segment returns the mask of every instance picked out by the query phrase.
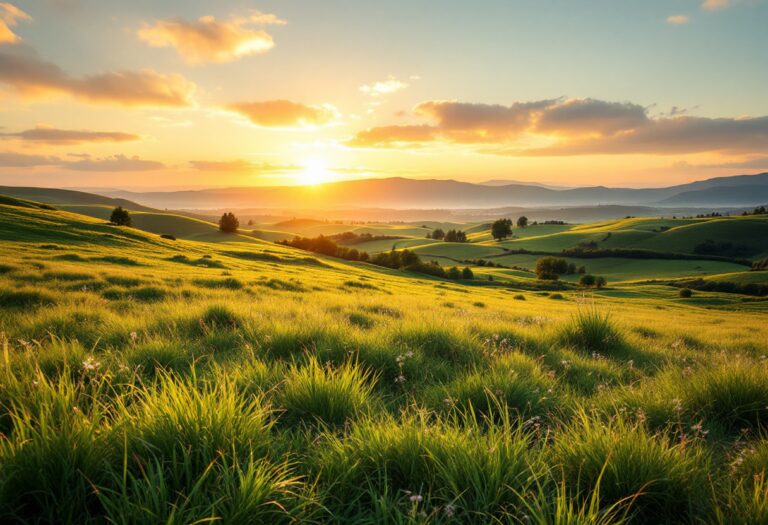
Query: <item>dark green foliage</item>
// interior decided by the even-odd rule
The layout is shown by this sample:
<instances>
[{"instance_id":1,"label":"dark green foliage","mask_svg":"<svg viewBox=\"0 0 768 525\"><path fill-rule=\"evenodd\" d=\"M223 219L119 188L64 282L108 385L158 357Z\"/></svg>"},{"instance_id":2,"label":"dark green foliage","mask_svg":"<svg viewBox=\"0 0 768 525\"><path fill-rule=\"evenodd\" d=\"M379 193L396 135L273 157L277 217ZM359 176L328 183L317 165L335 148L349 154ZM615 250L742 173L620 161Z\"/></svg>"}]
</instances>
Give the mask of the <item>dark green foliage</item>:
<instances>
[{"instance_id":1,"label":"dark green foliage","mask_svg":"<svg viewBox=\"0 0 768 525\"><path fill-rule=\"evenodd\" d=\"M562 275L568 273L568 263L565 259L553 257L545 257L537 260L535 271L539 279L546 280L557 280L559 275Z\"/></svg>"},{"instance_id":2,"label":"dark green foliage","mask_svg":"<svg viewBox=\"0 0 768 525\"><path fill-rule=\"evenodd\" d=\"M580 277L579 281L579 285L580 285L587 288L593 287L595 284L596 280L594 276L590 274L585 274Z\"/></svg>"},{"instance_id":3,"label":"dark green foliage","mask_svg":"<svg viewBox=\"0 0 768 525\"><path fill-rule=\"evenodd\" d=\"M511 235L512 235L512 219L504 218L494 221L491 227L491 234L494 239L498 241L505 239Z\"/></svg>"},{"instance_id":4,"label":"dark green foliage","mask_svg":"<svg viewBox=\"0 0 768 525\"><path fill-rule=\"evenodd\" d=\"M691 289L689 288L681 288L678 293L681 298L688 298L692 297L693 293Z\"/></svg>"},{"instance_id":5,"label":"dark green foliage","mask_svg":"<svg viewBox=\"0 0 768 525\"><path fill-rule=\"evenodd\" d=\"M227 212L222 215L219 221L219 230L224 233L236 233L240 225L237 217L231 212Z\"/></svg>"},{"instance_id":6,"label":"dark green foliage","mask_svg":"<svg viewBox=\"0 0 768 525\"><path fill-rule=\"evenodd\" d=\"M529 221L527 217L526 216L522 216L517 219L517 227L522 228L528 227L527 226Z\"/></svg>"},{"instance_id":7,"label":"dark green foliage","mask_svg":"<svg viewBox=\"0 0 768 525\"><path fill-rule=\"evenodd\" d=\"M453 242L462 243L467 242L467 236L465 232L461 230L456 230L452 229L446 232L443 240L446 242Z\"/></svg>"},{"instance_id":8,"label":"dark green foliage","mask_svg":"<svg viewBox=\"0 0 768 525\"><path fill-rule=\"evenodd\" d=\"M621 345L623 339L610 314L601 312L595 308L580 310L562 329L560 333L561 340L566 344L588 352L609 353Z\"/></svg>"},{"instance_id":9,"label":"dark green foliage","mask_svg":"<svg viewBox=\"0 0 768 525\"><path fill-rule=\"evenodd\" d=\"M110 222L115 225L122 226L132 226L132 219L129 212L121 206L117 206L112 212L110 216Z\"/></svg>"}]
</instances>

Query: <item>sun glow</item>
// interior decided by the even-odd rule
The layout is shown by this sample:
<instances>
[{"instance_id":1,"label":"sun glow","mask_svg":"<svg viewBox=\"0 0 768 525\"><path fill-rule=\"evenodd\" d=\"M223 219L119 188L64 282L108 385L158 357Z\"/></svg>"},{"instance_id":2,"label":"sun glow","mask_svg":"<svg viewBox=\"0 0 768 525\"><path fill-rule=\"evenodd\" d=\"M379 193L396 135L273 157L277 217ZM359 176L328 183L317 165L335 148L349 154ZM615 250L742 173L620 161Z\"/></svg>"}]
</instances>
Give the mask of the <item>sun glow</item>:
<instances>
[{"instance_id":1,"label":"sun glow","mask_svg":"<svg viewBox=\"0 0 768 525\"><path fill-rule=\"evenodd\" d=\"M322 159L313 158L305 160L302 164L303 170L298 175L298 182L303 185L313 186L327 182L332 178L332 173L327 169L326 164Z\"/></svg>"}]
</instances>

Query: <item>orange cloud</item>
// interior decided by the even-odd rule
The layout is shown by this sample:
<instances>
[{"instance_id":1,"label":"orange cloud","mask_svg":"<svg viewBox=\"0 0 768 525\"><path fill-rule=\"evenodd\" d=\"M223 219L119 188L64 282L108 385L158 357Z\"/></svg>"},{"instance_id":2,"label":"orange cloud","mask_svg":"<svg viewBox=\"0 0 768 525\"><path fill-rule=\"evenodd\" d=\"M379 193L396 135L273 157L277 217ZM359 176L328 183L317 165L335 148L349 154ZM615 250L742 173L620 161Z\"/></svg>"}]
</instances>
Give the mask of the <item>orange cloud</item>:
<instances>
[{"instance_id":1,"label":"orange cloud","mask_svg":"<svg viewBox=\"0 0 768 525\"><path fill-rule=\"evenodd\" d=\"M17 7L9 3L0 3L0 44L14 44L22 40L10 28L17 26L18 21L23 20L31 20L31 17L26 13Z\"/></svg>"},{"instance_id":2,"label":"orange cloud","mask_svg":"<svg viewBox=\"0 0 768 525\"><path fill-rule=\"evenodd\" d=\"M377 148L399 146L434 141L437 137L438 128L428 125L402 125L400 126L394 126L376 127L358 132L355 137L345 143L349 146L356 147L372 147Z\"/></svg>"},{"instance_id":3,"label":"orange cloud","mask_svg":"<svg viewBox=\"0 0 768 525\"><path fill-rule=\"evenodd\" d=\"M731 0L705 0L702 4L702 9L712 11L724 9L730 7L732 4Z\"/></svg>"},{"instance_id":4,"label":"orange cloud","mask_svg":"<svg viewBox=\"0 0 768 525\"><path fill-rule=\"evenodd\" d=\"M152 171L166 168L162 162L142 159L136 156L130 157L123 155L117 155L101 158L94 158L84 154L81 159L76 161L66 160L52 156L34 155L11 152L0 152L0 168L9 167L58 167L63 169L79 171L110 172L121 172Z\"/></svg>"},{"instance_id":5,"label":"orange cloud","mask_svg":"<svg viewBox=\"0 0 768 525\"><path fill-rule=\"evenodd\" d=\"M0 83L5 84L27 95L38 96L52 94L66 94L89 102L135 106L159 106L178 107L191 105L196 86L179 74L164 74L148 69L140 71L117 71L80 77L71 76L55 64L40 59L34 53L28 52L20 53L0 52Z\"/></svg>"},{"instance_id":6,"label":"orange cloud","mask_svg":"<svg viewBox=\"0 0 768 525\"><path fill-rule=\"evenodd\" d=\"M339 115L337 110L331 105L308 105L287 100L272 100L268 101L235 103L225 108L247 118L255 125L265 127L288 128L300 128L317 127L327 125L338 119Z\"/></svg>"},{"instance_id":7,"label":"orange cloud","mask_svg":"<svg viewBox=\"0 0 768 525\"><path fill-rule=\"evenodd\" d=\"M160 48L173 47L187 63L194 64L231 62L250 55L265 53L274 47L273 37L261 29L254 29L252 25L284 24L285 22L270 14L255 13L250 16L233 18L228 21L218 21L212 16L205 16L196 21L190 22L180 18L170 20L158 21L153 25L146 25L138 31L139 38L151 46Z\"/></svg>"},{"instance_id":8,"label":"orange cloud","mask_svg":"<svg viewBox=\"0 0 768 525\"><path fill-rule=\"evenodd\" d=\"M118 132L102 132L86 130L66 130L44 127L36 127L36 128L15 133L6 133L0 134L0 137L54 145L68 145L84 143L101 142L126 142L139 140L140 136L133 134Z\"/></svg>"}]
</instances>

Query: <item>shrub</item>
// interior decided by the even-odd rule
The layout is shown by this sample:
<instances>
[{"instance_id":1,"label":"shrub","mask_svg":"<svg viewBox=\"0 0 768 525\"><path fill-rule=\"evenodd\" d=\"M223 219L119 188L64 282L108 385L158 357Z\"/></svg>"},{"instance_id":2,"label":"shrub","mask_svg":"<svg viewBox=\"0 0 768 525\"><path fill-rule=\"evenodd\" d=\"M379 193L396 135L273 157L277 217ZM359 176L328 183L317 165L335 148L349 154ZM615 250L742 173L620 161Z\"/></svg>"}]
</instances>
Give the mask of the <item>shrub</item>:
<instances>
[{"instance_id":1,"label":"shrub","mask_svg":"<svg viewBox=\"0 0 768 525\"><path fill-rule=\"evenodd\" d=\"M596 280L594 276L590 274L585 274L580 277L579 281L579 285L583 286L584 287L589 288L595 285Z\"/></svg>"},{"instance_id":2,"label":"shrub","mask_svg":"<svg viewBox=\"0 0 768 525\"><path fill-rule=\"evenodd\" d=\"M691 289L689 288L681 288L678 293L680 298L688 298L692 297L693 294Z\"/></svg>"},{"instance_id":3,"label":"shrub","mask_svg":"<svg viewBox=\"0 0 768 525\"><path fill-rule=\"evenodd\" d=\"M239 221L235 215L231 211L223 214L219 221L219 230L224 233L236 233L240 225Z\"/></svg>"},{"instance_id":4,"label":"shrub","mask_svg":"<svg viewBox=\"0 0 768 525\"><path fill-rule=\"evenodd\" d=\"M131 226L132 222L132 218L129 212L120 206L117 206L112 212L110 218L110 223L120 226Z\"/></svg>"},{"instance_id":5,"label":"shrub","mask_svg":"<svg viewBox=\"0 0 768 525\"><path fill-rule=\"evenodd\" d=\"M356 364L347 363L335 369L329 365L322 366L314 356L308 358L307 363L303 365L294 364L290 367L279 395L280 406L286 410L282 418L287 422L303 421L308 422L318 421L331 425L342 425L348 420L356 417L369 408L371 401L371 392L376 380L371 373L362 369Z\"/></svg>"},{"instance_id":6,"label":"shrub","mask_svg":"<svg viewBox=\"0 0 768 525\"><path fill-rule=\"evenodd\" d=\"M168 240L175 241L178 239L174 236L169 234L161 234L161 238Z\"/></svg>"}]
</instances>

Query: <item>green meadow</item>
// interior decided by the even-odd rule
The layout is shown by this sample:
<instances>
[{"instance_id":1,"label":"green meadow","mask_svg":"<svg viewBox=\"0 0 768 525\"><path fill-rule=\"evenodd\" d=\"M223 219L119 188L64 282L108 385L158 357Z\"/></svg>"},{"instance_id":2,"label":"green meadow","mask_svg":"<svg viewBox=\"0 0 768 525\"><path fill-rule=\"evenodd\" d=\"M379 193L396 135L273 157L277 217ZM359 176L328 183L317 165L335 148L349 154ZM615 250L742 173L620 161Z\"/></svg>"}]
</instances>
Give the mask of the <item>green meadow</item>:
<instances>
[{"instance_id":1,"label":"green meadow","mask_svg":"<svg viewBox=\"0 0 768 525\"><path fill-rule=\"evenodd\" d=\"M111 226L98 206L53 206L0 198L0 519L3 523L144 524L240 523L547 524L698 523L753 524L768 522L768 299L753 295L697 290L685 298L668 281L693 278L767 285L766 271L751 271L743 260L768 256L766 216L701 219L629 219L589 225L541 225L513 229L513 237L499 243L489 238L487 225L290 223L244 226L241 234L223 234L205 220L150 211L132 213L135 228ZM282 232L312 236L348 231L400 237L353 246L372 253L408 247L425 259L472 267L476 279L454 281L322 256L273 243ZM556 253L593 240L600 247L692 256L696 245L709 239L749 247L749 256L703 258L567 258L608 279L607 288L579 289L576 276L563 276L556 290L547 290L531 271L541 254L507 252L517 250ZM471 243L446 243L425 238L433 228L466 228ZM482 258L518 268L499 268L456 262ZM275 233L268 241L254 236L261 230Z\"/></svg>"}]
</instances>

